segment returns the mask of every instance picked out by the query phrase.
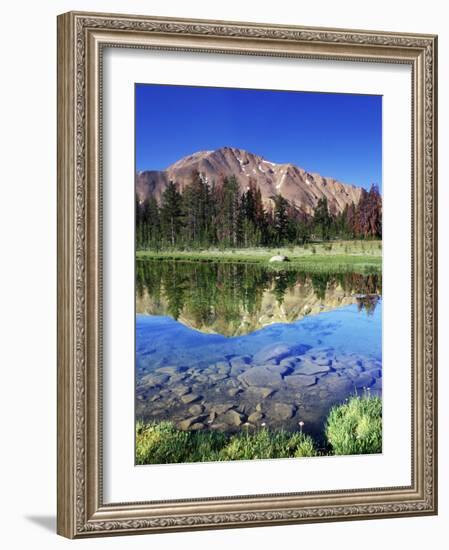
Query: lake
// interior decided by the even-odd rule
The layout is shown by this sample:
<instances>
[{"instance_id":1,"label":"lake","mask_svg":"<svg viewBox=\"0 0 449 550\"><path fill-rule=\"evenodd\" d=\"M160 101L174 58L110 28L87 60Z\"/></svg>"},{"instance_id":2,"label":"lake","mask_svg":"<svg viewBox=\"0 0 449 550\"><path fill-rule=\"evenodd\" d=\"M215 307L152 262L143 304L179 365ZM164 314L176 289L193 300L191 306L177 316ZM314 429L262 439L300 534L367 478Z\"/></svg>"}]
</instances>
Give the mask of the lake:
<instances>
[{"instance_id":1,"label":"lake","mask_svg":"<svg viewBox=\"0 0 449 550\"><path fill-rule=\"evenodd\" d=\"M173 420L181 429L235 431L262 426L293 431L300 429L320 440L325 420L331 407L353 395L365 392L382 396L382 282L380 274L338 273L305 273L291 266L275 267L246 263L189 262L164 260L138 260L136 264L136 418L146 421Z\"/></svg>"}]
</instances>

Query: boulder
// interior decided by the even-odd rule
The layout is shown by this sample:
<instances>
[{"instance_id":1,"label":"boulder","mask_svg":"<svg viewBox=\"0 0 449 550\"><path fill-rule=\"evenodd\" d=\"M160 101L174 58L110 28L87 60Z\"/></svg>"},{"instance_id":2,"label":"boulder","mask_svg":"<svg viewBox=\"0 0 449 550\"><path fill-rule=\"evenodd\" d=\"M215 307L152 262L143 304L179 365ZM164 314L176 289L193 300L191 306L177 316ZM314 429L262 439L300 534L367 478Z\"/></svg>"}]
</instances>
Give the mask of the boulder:
<instances>
[{"instance_id":1,"label":"boulder","mask_svg":"<svg viewBox=\"0 0 449 550\"><path fill-rule=\"evenodd\" d=\"M303 344L289 346L285 344L272 344L259 351L254 355L254 364L262 365L271 361L278 363L287 358L291 358L293 361L293 356L301 355L307 352L307 350L311 347Z\"/></svg>"},{"instance_id":2,"label":"boulder","mask_svg":"<svg viewBox=\"0 0 449 550\"><path fill-rule=\"evenodd\" d=\"M172 387L172 392L181 397L182 396L188 394L191 390L190 386L179 385L179 386Z\"/></svg>"},{"instance_id":3,"label":"boulder","mask_svg":"<svg viewBox=\"0 0 449 550\"><path fill-rule=\"evenodd\" d=\"M204 406L200 404L194 404L188 409L190 414L194 415L192 416L200 415L204 410Z\"/></svg>"},{"instance_id":4,"label":"boulder","mask_svg":"<svg viewBox=\"0 0 449 550\"><path fill-rule=\"evenodd\" d=\"M320 385L323 384L323 389L327 389L331 394L338 395L348 395L353 394L355 389L354 384L349 378L343 376L339 376L335 373L331 373L324 377L320 381Z\"/></svg>"},{"instance_id":5,"label":"boulder","mask_svg":"<svg viewBox=\"0 0 449 550\"><path fill-rule=\"evenodd\" d=\"M164 366L156 369L157 373L162 373L170 375L183 372L187 370L187 367L169 366Z\"/></svg>"},{"instance_id":6,"label":"boulder","mask_svg":"<svg viewBox=\"0 0 449 550\"><path fill-rule=\"evenodd\" d=\"M284 368L291 369L295 368L296 364L296 360L295 360L291 358L285 358L287 359L283 359L279 362L279 366Z\"/></svg>"},{"instance_id":7,"label":"boulder","mask_svg":"<svg viewBox=\"0 0 449 550\"><path fill-rule=\"evenodd\" d=\"M372 368L370 368L370 369L366 371L368 373L375 378L381 378L382 374L382 372L380 368L376 367Z\"/></svg>"},{"instance_id":8,"label":"boulder","mask_svg":"<svg viewBox=\"0 0 449 550\"><path fill-rule=\"evenodd\" d=\"M215 368L218 373L229 373L230 369L230 367L229 363L225 362L219 362L215 364Z\"/></svg>"},{"instance_id":9,"label":"boulder","mask_svg":"<svg viewBox=\"0 0 449 550\"><path fill-rule=\"evenodd\" d=\"M299 374L294 375L286 376L283 381L288 385L294 388L299 389L314 385L316 382L316 376Z\"/></svg>"},{"instance_id":10,"label":"boulder","mask_svg":"<svg viewBox=\"0 0 449 550\"><path fill-rule=\"evenodd\" d=\"M176 373L178 374L170 375L170 377L169 384L172 385L173 384L177 384L185 380L186 380L187 376L185 374L181 373Z\"/></svg>"},{"instance_id":11,"label":"boulder","mask_svg":"<svg viewBox=\"0 0 449 550\"><path fill-rule=\"evenodd\" d=\"M264 416L261 412L257 411L255 411L248 416L248 421L252 423L256 423L263 419L263 415Z\"/></svg>"},{"instance_id":12,"label":"boulder","mask_svg":"<svg viewBox=\"0 0 449 550\"><path fill-rule=\"evenodd\" d=\"M295 374L301 374L308 375L321 374L326 373L330 371L330 367L329 366L313 362L309 359L303 359L296 367Z\"/></svg>"},{"instance_id":13,"label":"boulder","mask_svg":"<svg viewBox=\"0 0 449 550\"><path fill-rule=\"evenodd\" d=\"M220 419L222 421L229 425L236 426L240 426L243 422L245 418L242 414L236 411L231 409L221 416Z\"/></svg>"},{"instance_id":14,"label":"boulder","mask_svg":"<svg viewBox=\"0 0 449 550\"><path fill-rule=\"evenodd\" d=\"M167 382L169 378L167 374L161 373L151 373L143 376L140 380L140 385L150 388L159 386Z\"/></svg>"},{"instance_id":15,"label":"boulder","mask_svg":"<svg viewBox=\"0 0 449 550\"><path fill-rule=\"evenodd\" d=\"M273 388L251 386L249 387L248 387L246 391L249 395L251 397L258 400L263 399L265 399L271 396L275 391Z\"/></svg>"},{"instance_id":16,"label":"boulder","mask_svg":"<svg viewBox=\"0 0 449 550\"><path fill-rule=\"evenodd\" d=\"M203 384L208 382L208 376L201 373L202 374L197 374L192 377L193 380L198 383Z\"/></svg>"},{"instance_id":17,"label":"boulder","mask_svg":"<svg viewBox=\"0 0 449 550\"><path fill-rule=\"evenodd\" d=\"M292 368L284 364L285 365L277 364L272 364L274 365L267 364L269 365L264 365L264 367L275 372L279 373L280 375L284 375L292 370Z\"/></svg>"},{"instance_id":18,"label":"boulder","mask_svg":"<svg viewBox=\"0 0 449 550\"><path fill-rule=\"evenodd\" d=\"M197 394L191 393L189 394L183 395L181 396L181 400L184 404L188 404L192 403L201 399L201 396Z\"/></svg>"},{"instance_id":19,"label":"boulder","mask_svg":"<svg viewBox=\"0 0 449 550\"><path fill-rule=\"evenodd\" d=\"M372 386L375 381L375 379L368 373L362 373L355 381L355 382L357 389L361 389L363 388Z\"/></svg>"},{"instance_id":20,"label":"boulder","mask_svg":"<svg viewBox=\"0 0 449 550\"><path fill-rule=\"evenodd\" d=\"M204 420L204 417L200 416L192 416L194 417L187 418L179 422L178 423L178 427L182 430L186 430L196 423L200 422L200 421Z\"/></svg>"},{"instance_id":21,"label":"boulder","mask_svg":"<svg viewBox=\"0 0 449 550\"><path fill-rule=\"evenodd\" d=\"M250 358L247 356L238 356L231 359L230 358L230 363L232 367L241 368L245 369L250 361Z\"/></svg>"},{"instance_id":22,"label":"boulder","mask_svg":"<svg viewBox=\"0 0 449 550\"><path fill-rule=\"evenodd\" d=\"M229 377L227 373L214 373L209 375L209 379L215 382L223 380Z\"/></svg>"},{"instance_id":23,"label":"boulder","mask_svg":"<svg viewBox=\"0 0 449 550\"><path fill-rule=\"evenodd\" d=\"M243 382L248 386L262 386L279 387L282 382L282 378L280 374L274 370L264 367L252 367L238 376L238 379Z\"/></svg>"},{"instance_id":24,"label":"boulder","mask_svg":"<svg viewBox=\"0 0 449 550\"><path fill-rule=\"evenodd\" d=\"M209 409L212 416L212 414L218 415L223 414L229 410L234 406L233 403L225 403L221 404L212 404Z\"/></svg>"},{"instance_id":25,"label":"boulder","mask_svg":"<svg viewBox=\"0 0 449 550\"><path fill-rule=\"evenodd\" d=\"M281 403L275 403L270 409L267 413L267 417L271 420L276 421L283 421L288 420L292 418L296 411L296 406L291 404Z\"/></svg>"},{"instance_id":26,"label":"boulder","mask_svg":"<svg viewBox=\"0 0 449 550\"><path fill-rule=\"evenodd\" d=\"M215 420L217 416L216 412L211 412L208 417L207 422L209 424L213 423Z\"/></svg>"},{"instance_id":27,"label":"boulder","mask_svg":"<svg viewBox=\"0 0 449 550\"><path fill-rule=\"evenodd\" d=\"M288 257L283 255L275 255L270 258L269 262L286 262L290 261Z\"/></svg>"},{"instance_id":28,"label":"boulder","mask_svg":"<svg viewBox=\"0 0 449 550\"><path fill-rule=\"evenodd\" d=\"M324 355L320 355L322 356L318 356L314 357L313 361L316 365L323 366L329 366L332 364L332 360L328 357Z\"/></svg>"},{"instance_id":29,"label":"boulder","mask_svg":"<svg viewBox=\"0 0 449 550\"><path fill-rule=\"evenodd\" d=\"M270 361L274 359L279 363L283 359L292 355L292 352L290 347L284 344L275 344L266 347L259 351L254 355L254 362L258 364L262 364Z\"/></svg>"}]
</instances>

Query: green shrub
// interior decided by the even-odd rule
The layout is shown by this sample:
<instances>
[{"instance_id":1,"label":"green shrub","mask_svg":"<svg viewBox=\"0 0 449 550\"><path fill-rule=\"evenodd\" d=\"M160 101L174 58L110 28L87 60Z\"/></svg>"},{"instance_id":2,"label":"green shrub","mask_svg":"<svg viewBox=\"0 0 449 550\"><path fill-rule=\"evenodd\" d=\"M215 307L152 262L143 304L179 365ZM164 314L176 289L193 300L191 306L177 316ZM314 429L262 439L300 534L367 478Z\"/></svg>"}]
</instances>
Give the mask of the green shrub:
<instances>
[{"instance_id":1,"label":"green shrub","mask_svg":"<svg viewBox=\"0 0 449 550\"><path fill-rule=\"evenodd\" d=\"M382 452L382 403L380 398L365 396L352 396L347 403L332 408L328 416L325 430L326 436L334 454L339 455L368 454Z\"/></svg>"}]
</instances>

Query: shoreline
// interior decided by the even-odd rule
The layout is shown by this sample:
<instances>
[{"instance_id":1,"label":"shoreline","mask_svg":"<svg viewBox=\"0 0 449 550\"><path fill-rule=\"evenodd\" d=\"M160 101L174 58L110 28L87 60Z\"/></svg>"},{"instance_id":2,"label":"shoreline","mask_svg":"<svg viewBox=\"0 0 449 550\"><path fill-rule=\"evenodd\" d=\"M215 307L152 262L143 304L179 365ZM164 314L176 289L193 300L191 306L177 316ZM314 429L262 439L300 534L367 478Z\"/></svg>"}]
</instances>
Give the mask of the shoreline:
<instances>
[{"instance_id":1,"label":"shoreline","mask_svg":"<svg viewBox=\"0 0 449 550\"><path fill-rule=\"evenodd\" d=\"M220 250L216 249L192 250L166 250L162 251L150 250L136 250L136 260L165 260L191 262L248 263L257 264L274 270L303 269L310 271L325 271L338 272L357 271L363 273L379 273L382 269L382 245L380 241L369 241L352 243L339 242L290 248L281 247L277 249L260 248ZM270 257L281 254L287 257L289 261L279 262L270 262Z\"/></svg>"}]
</instances>

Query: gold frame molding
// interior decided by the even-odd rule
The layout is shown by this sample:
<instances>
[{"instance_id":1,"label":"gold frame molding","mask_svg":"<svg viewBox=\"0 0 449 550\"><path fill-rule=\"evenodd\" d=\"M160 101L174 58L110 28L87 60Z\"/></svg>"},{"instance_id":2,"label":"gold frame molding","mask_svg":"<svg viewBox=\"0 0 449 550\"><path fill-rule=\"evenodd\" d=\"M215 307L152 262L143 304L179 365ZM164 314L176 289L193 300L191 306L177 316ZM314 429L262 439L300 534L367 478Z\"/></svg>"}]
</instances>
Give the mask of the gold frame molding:
<instances>
[{"instance_id":1,"label":"gold frame molding","mask_svg":"<svg viewBox=\"0 0 449 550\"><path fill-rule=\"evenodd\" d=\"M240 527L313 522L437 514L437 176L436 171L437 37L433 35L409 34L261 24L74 12L58 16L58 495L57 533L72 538L94 536ZM103 504L102 495L102 264L101 241L102 230L101 127L102 51L104 47L125 47L230 54L409 64L412 70L412 267L412 420L412 485L405 487L230 497L138 503Z\"/></svg>"}]
</instances>

